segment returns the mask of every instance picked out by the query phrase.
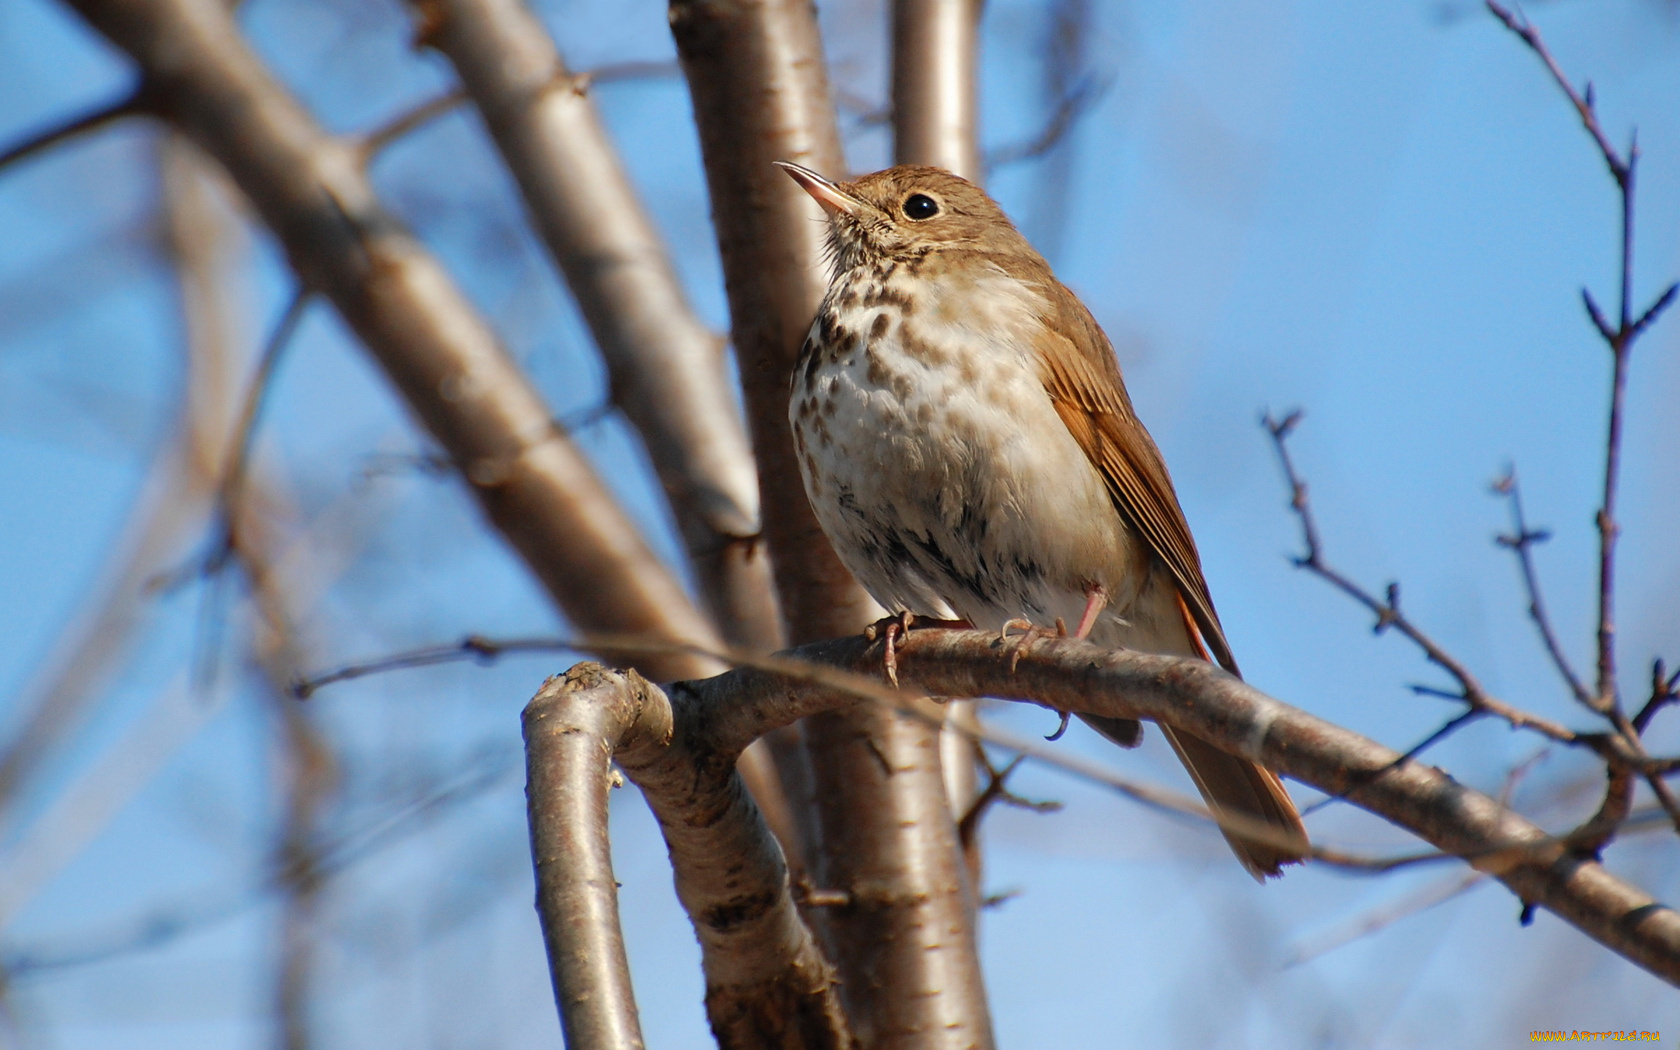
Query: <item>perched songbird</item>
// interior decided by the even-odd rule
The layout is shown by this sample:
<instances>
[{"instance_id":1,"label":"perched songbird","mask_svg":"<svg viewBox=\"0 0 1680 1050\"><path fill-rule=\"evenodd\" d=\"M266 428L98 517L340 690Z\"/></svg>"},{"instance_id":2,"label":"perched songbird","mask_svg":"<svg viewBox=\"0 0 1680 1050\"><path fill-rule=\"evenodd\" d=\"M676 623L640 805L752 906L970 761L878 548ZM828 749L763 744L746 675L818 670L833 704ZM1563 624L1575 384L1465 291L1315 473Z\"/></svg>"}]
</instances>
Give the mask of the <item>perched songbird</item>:
<instances>
[{"instance_id":1,"label":"perched songbird","mask_svg":"<svg viewBox=\"0 0 1680 1050\"><path fill-rule=\"evenodd\" d=\"M891 610L997 628L1019 618L1047 628L1061 621L1099 643L1156 653L1209 657L1237 672L1203 577L1199 557L1160 453L1133 410L1109 341L1089 313L984 191L943 169L903 165L839 184L797 164L781 165L828 213L832 279L792 376L790 419L807 494L841 560L880 604ZM1260 818L1296 844L1287 849L1225 833L1240 862L1259 879L1302 859L1307 836L1290 798L1272 771L1165 725L1162 729L1212 809ZM1086 720L1121 745L1135 746L1141 730L1136 722L1092 717Z\"/></svg>"}]
</instances>

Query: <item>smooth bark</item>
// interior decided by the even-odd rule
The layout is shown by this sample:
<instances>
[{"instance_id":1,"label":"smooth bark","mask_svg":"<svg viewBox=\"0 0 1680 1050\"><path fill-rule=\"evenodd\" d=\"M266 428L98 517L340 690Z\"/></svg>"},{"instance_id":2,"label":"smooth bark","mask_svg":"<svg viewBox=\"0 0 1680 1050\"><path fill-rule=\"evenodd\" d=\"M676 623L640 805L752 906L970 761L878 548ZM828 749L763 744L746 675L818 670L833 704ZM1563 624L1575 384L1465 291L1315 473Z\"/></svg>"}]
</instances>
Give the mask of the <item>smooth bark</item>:
<instances>
[{"instance_id":1,"label":"smooth bark","mask_svg":"<svg viewBox=\"0 0 1680 1050\"><path fill-rule=\"evenodd\" d=\"M527 759L527 796L531 845L537 877L537 901L565 1043L575 1050L638 1050L645 1046L636 1010L621 929L608 833L608 797L612 776L612 753L636 722L638 712L632 698L622 690L598 689L602 676L582 664L564 677L552 677L526 708L523 719Z\"/></svg>"},{"instance_id":2,"label":"smooth bark","mask_svg":"<svg viewBox=\"0 0 1680 1050\"><path fill-rule=\"evenodd\" d=\"M1274 770L1366 809L1499 879L1523 901L1549 910L1600 943L1665 980L1680 986L1680 915L1490 797L1454 780L1442 771L1272 698L1203 660L1107 649L1076 639L1041 638L1000 644L995 633L929 629L912 632L899 643L897 673L903 691L896 696L877 686L873 695L899 701L916 693L993 697L1039 703L1059 710L1150 720L1187 730L1225 750L1253 758ZM718 725L706 732L733 747L753 735L814 713L858 704L858 696L812 675L745 669L681 686ZM785 656L879 678L880 646L856 637L800 647Z\"/></svg>"},{"instance_id":3,"label":"smooth bark","mask_svg":"<svg viewBox=\"0 0 1680 1050\"><path fill-rule=\"evenodd\" d=\"M677 0L670 7L671 26L692 95L730 304L732 328L759 468L766 534L790 637L797 642L851 634L882 612L840 565L804 495L787 421L789 375L827 283L821 256L825 228L817 209L772 162L791 159L830 174L845 174L814 9L803 0ZM852 903L822 910L819 925L842 976L842 994L859 1041L874 1047L991 1047L990 1021L967 902L973 899L940 775L937 728L879 708L826 713L805 723L820 847L810 866L818 888Z\"/></svg>"},{"instance_id":4,"label":"smooth bark","mask_svg":"<svg viewBox=\"0 0 1680 1050\"><path fill-rule=\"evenodd\" d=\"M455 461L489 517L573 621L582 627L701 642L716 639L714 631L670 572L659 562L578 449L556 428L543 401L442 267L377 201L352 144L328 136L264 68L218 0L72 0L72 5L99 31L136 59L160 112L221 163L283 245L303 284L328 298L372 353L416 416ZM649 657L643 666L663 678L707 673L716 666L692 656Z\"/></svg>"},{"instance_id":5,"label":"smooth bark","mask_svg":"<svg viewBox=\"0 0 1680 1050\"><path fill-rule=\"evenodd\" d=\"M589 77L570 73L542 22L522 0L418 0L425 40L449 57L517 184L533 224L570 288L608 368L613 400L641 436L685 541L702 600L725 641L766 653L785 642L761 527L755 462L724 368L723 340L699 322L688 302L662 241L618 157L590 97ZM774 738L742 755L742 773L780 839L797 855L808 833L786 796L801 797L807 789L799 755Z\"/></svg>"},{"instance_id":6,"label":"smooth bark","mask_svg":"<svg viewBox=\"0 0 1680 1050\"><path fill-rule=\"evenodd\" d=\"M703 595L724 637L732 644L769 651L780 648L782 635L768 562L760 542L759 496L754 459L725 373L722 338L703 326L690 307L663 243L632 184L597 114L587 76L571 75L543 24L522 0L421 0L429 42L449 57L521 190L528 213L569 286L609 369L614 401L641 435L685 539Z\"/></svg>"},{"instance_id":7,"label":"smooth bark","mask_svg":"<svg viewBox=\"0 0 1680 1050\"><path fill-rule=\"evenodd\" d=\"M715 738L708 713L678 686L668 695L631 673L614 673L587 662L546 683L525 713L531 779L530 815L544 925L559 1005L571 1047L622 1046L604 1034L574 1042L573 1034L606 1033L609 1021L621 1030L632 1017L606 834L605 800L609 761L615 760L643 792L661 825L675 870L677 891L701 943L708 1016L720 1046L728 1050L841 1050L852 1045L835 989L834 976L793 905L783 857L733 767L747 740Z\"/></svg>"}]
</instances>

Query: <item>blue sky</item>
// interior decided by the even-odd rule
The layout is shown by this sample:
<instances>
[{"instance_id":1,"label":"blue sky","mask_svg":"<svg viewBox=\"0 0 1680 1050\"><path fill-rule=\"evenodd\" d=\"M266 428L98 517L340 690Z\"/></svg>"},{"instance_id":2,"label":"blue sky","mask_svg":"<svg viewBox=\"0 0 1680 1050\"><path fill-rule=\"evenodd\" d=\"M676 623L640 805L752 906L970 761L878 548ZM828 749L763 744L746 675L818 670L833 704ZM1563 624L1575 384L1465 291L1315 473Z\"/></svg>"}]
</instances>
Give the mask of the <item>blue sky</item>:
<instances>
[{"instance_id":1,"label":"blue sky","mask_svg":"<svg viewBox=\"0 0 1680 1050\"><path fill-rule=\"evenodd\" d=\"M1608 363L1580 308L1580 286L1614 300L1616 195L1594 150L1535 58L1472 2L1331 3L1093 2L1086 57L1108 86L1056 156L995 171L990 187L1110 332L1139 410L1166 454L1235 650L1251 680L1271 694L1400 748L1422 738L1453 709L1404 688L1433 675L1398 639L1376 637L1347 601L1287 563L1300 543L1258 414L1305 407L1295 444L1334 562L1374 588L1400 579L1409 611L1509 701L1581 725L1526 623L1515 567L1490 539L1508 524L1487 483L1515 462L1533 520L1555 534L1538 555L1557 623L1576 665L1587 666ZM985 917L983 947L1001 1045L1010 1047L1507 1045L1534 1028L1675 1027L1666 987L1544 914L1522 929L1510 894L1489 884L1299 966L1290 955L1360 916L1462 873L1441 867L1375 879L1310 869L1257 889L1213 837L1051 772L1025 770L1018 790L1069 804L1053 817L1005 810L988 824L988 889L1021 892ZM133 125L69 145L0 178L0 706L8 726L57 639L98 588L173 420L182 377L180 300L157 235L155 135ZM322 692L309 709L341 749L346 797L328 829L358 841L398 814L398 829L333 881L322 917L321 1045L487 1046L557 1039L526 870L516 714L542 677L570 661L529 659L386 676ZM259 891L276 816L272 708L234 645L220 709L0 934L7 955L120 942L137 917L190 912L199 923L160 947L20 977L8 1003L35 1046L234 1047L265 1041L275 912ZM302 634L322 667L463 634L555 631L556 617L454 483L405 473L367 478L374 457L425 449L375 370L328 310L312 309L282 365L263 432L262 461L295 508L289 534L317 558ZM604 373L473 119L462 112L427 127L380 158L375 181L489 316L562 416L600 403ZM1531 11L1567 71L1595 83L1605 125L1618 143L1637 124L1641 146L1636 302L1680 275L1680 13L1660 0L1559 1ZM1637 348L1629 397L1620 618L1625 687L1637 691L1655 654L1680 660L1673 596L1680 587L1680 321L1665 320ZM240 17L263 55L333 130L363 130L448 85L440 59L411 52L399 7L334 0L247 0ZM718 265L680 78L603 85L596 96L704 317L725 326ZM626 928L650 1046L706 1046L695 951L650 817L629 791L613 813ZM10 140L120 93L127 67L58 5L17 0L0 8L0 140ZM190 588L160 597L94 717L24 799L25 826L157 706L194 655L200 594ZM1044 3L996 0L985 11L983 112L988 147L1029 139L1043 122ZM552 0L539 6L574 68L672 55L660 4ZM836 81L869 100L884 91L882 7L855 1L822 6ZM663 553L676 548L635 439L614 419L578 437ZM1431 760L1488 791L1539 748L1535 739L1483 724L1438 747ZM1592 763L1551 753L1520 784L1515 803L1555 828L1591 809ZM253 350L288 295L280 259L259 232L227 280ZM1613 847L1609 864L1662 896L1679 867L1673 839L1650 834ZM1340 806L1312 819L1321 840L1381 852L1409 848L1407 836ZM1188 787L1158 738L1123 756L1076 731L1067 742L1136 775ZM886 135L848 118L848 159L861 172L886 162ZM476 777L480 788L414 818L412 802ZM1008 725L1048 732L1043 712L1007 711ZM1680 748L1671 724L1652 746Z\"/></svg>"}]
</instances>

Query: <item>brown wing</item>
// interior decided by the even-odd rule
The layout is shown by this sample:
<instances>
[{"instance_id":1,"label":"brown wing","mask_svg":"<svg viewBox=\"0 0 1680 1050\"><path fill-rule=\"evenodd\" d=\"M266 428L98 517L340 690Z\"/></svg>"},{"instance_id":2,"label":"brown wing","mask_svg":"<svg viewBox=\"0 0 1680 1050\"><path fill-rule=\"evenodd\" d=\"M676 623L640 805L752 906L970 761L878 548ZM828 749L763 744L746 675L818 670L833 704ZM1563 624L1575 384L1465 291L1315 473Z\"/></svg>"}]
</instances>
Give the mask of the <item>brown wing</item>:
<instances>
[{"instance_id":1,"label":"brown wing","mask_svg":"<svg viewBox=\"0 0 1680 1050\"><path fill-rule=\"evenodd\" d=\"M1234 674L1240 674L1214 609L1195 546L1159 450L1134 412L1108 339L1078 297L1052 278L1045 289L1052 311L1044 327L1046 345L1037 348L1042 379L1058 413L1105 480L1116 508L1170 571L1204 644L1221 666Z\"/></svg>"}]
</instances>

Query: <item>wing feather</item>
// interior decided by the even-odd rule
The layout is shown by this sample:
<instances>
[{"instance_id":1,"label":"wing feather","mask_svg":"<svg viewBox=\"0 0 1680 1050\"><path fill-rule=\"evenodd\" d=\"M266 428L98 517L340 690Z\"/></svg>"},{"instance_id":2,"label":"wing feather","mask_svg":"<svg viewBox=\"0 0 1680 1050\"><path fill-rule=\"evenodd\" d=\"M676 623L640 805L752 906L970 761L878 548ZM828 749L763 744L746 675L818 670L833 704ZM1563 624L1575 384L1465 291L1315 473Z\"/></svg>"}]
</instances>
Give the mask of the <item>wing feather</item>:
<instances>
[{"instance_id":1,"label":"wing feather","mask_svg":"<svg viewBox=\"0 0 1680 1050\"><path fill-rule=\"evenodd\" d=\"M1046 297L1053 313L1042 328L1046 345L1036 348L1043 382L1060 417L1101 474L1118 511L1168 569L1177 586L1203 642L1221 666L1235 675L1239 672L1215 610L1202 570L1198 552L1159 450L1133 410L1108 338L1076 296L1052 278Z\"/></svg>"}]
</instances>

